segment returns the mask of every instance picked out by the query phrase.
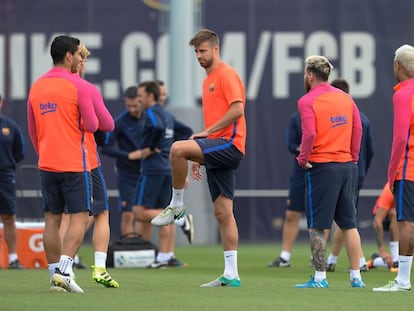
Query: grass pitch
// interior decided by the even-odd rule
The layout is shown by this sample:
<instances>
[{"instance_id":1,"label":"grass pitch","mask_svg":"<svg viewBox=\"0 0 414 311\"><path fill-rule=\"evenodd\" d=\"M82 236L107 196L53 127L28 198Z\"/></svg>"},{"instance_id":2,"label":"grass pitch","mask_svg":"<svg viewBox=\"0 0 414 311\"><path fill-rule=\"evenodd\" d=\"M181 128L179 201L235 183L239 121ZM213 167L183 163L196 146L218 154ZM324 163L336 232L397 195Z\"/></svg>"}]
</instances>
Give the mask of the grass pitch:
<instances>
[{"instance_id":1,"label":"grass pitch","mask_svg":"<svg viewBox=\"0 0 414 311\"><path fill-rule=\"evenodd\" d=\"M305 282L314 271L309 266L309 244L295 244L291 268L269 268L265 265L280 254L280 244L241 244L239 248L239 271L242 282L242 288L199 288L200 284L213 280L223 272L223 254L220 246L183 246L176 249L177 257L189 265L186 269L171 268L167 269L108 269L113 278L120 283L120 289L108 289L91 281L91 269L75 271L78 284L85 290L85 294L55 293L49 292L49 276L47 270L0 270L0 310L111 310L115 311L134 310L166 310L170 311L205 310L290 310L288 311L313 309L326 310L409 310L414 304L414 292L382 293L372 292L373 287L382 286L389 280L393 279L395 275L386 269L375 269L362 275L368 288L362 289L350 288L347 258L344 251L341 255L335 272L328 274L329 289L295 289L294 284ZM91 246L82 246L80 253L83 262L89 265L93 264L93 251ZM375 245L365 245L364 250L367 257L375 250Z\"/></svg>"}]
</instances>

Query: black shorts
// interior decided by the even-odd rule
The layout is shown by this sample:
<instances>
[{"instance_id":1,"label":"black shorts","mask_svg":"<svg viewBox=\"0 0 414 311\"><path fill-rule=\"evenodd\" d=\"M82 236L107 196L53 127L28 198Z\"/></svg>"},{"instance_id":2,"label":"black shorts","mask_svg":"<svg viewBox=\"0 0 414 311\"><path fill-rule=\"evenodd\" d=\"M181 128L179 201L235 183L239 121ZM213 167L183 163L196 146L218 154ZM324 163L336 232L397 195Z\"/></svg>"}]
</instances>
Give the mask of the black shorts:
<instances>
[{"instance_id":1,"label":"black shorts","mask_svg":"<svg viewBox=\"0 0 414 311\"><path fill-rule=\"evenodd\" d=\"M305 199L308 228L319 229L330 229L334 220L341 229L349 229L356 228L356 210L357 188L358 168L356 164L352 162L340 163L334 163L312 163L313 168L306 170L306 194Z\"/></svg>"},{"instance_id":2,"label":"black shorts","mask_svg":"<svg viewBox=\"0 0 414 311\"><path fill-rule=\"evenodd\" d=\"M5 215L16 215L16 182L14 174L1 174L0 177L0 214Z\"/></svg>"},{"instance_id":3,"label":"black shorts","mask_svg":"<svg viewBox=\"0 0 414 311\"><path fill-rule=\"evenodd\" d=\"M102 171L100 167L91 170L93 189L93 198L92 209L91 213L93 216L97 215L102 212L109 209L108 200L107 190L106 185Z\"/></svg>"},{"instance_id":4,"label":"black shorts","mask_svg":"<svg viewBox=\"0 0 414 311\"><path fill-rule=\"evenodd\" d=\"M395 205L397 216L397 221L405 221L414 222L414 181L404 180L399 180L394 183L394 195Z\"/></svg>"},{"instance_id":5,"label":"black shorts","mask_svg":"<svg viewBox=\"0 0 414 311\"><path fill-rule=\"evenodd\" d=\"M208 184L212 201L214 202L220 194L232 200L234 196L236 172L244 156L237 148L228 141L224 139L211 139L203 138L195 140L202 150L204 158L204 164L206 168Z\"/></svg>"},{"instance_id":6,"label":"black shorts","mask_svg":"<svg viewBox=\"0 0 414 311\"><path fill-rule=\"evenodd\" d=\"M171 200L172 184L172 179L171 175L149 175L141 174L138 185L136 189L135 196L135 204L151 209L161 209L165 208L169 204Z\"/></svg>"},{"instance_id":7,"label":"black shorts","mask_svg":"<svg viewBox=\"0 0 414 311\"><path fill-rule=\"evenodd\" d=\"M40 170L41 182L41 188L43 199L44 211L54 214L59 214L66 213L70 214L88 211L91 212L92 182L91 174L88 172L49 172Z\"/></svg>"},{"instance_id":8,"label":"black shorts","mask_svg":"<svg viewBox=\"0 0 414 311\"><path fill-rule=\"evenodd\" d=\"M125 211L130 213L134 204L134 197L137 187L139 179L139 174L120 174L118 170L117 182L119 193L119 202L118 209L121 213Z\"/></svg>"},{"instance_id":9,"label":"black shorts","mask_svg":"<svg viewBox=\"0 0 414 311\"><path fill-rule=\"evenodd\" d=\"M289 195L287 201L287 210L289 210L304 213L305 211L305 170L301 174L295 173L291 176L290 180Z\"/></svg>"}]
</instances>

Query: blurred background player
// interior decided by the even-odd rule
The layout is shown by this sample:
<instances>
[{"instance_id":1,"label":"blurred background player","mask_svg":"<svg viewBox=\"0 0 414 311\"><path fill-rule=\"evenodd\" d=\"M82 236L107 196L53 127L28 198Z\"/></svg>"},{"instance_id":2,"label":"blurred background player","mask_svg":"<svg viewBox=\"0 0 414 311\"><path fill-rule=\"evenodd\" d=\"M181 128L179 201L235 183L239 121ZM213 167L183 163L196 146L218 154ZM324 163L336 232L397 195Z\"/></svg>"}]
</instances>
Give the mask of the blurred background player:
<instances>
[{"instance_id":1,"label":"blurred background player","mask_svg":"<svg viewBox=\"0 0 414 311\"><path fill-rule=\"evenodd\" d=\"M176 225L180 226L189 243L192 244L194 240L194 222L193 215L187 211L186 215L183 218L177 219L174 221ZM165 110L166 114L171 114L174 119L174 134L173 141L189 139L193 133L192 129L185 124L177 120L173 114L169 111ZM155 80L159 87L160 91L159 103L165 108L167 104L168 95L166 86L164 82L160 80ZM186 176L186 181L185 188L187 188L189 184L189 180Z\"/></svg>"},{"instance_id":2,"label":"blurred background player","mask_svg":"<svg viewBox=\"0 0 414 311\"><path fill-rule=\"evenodd\" d=\"M393 194L392 194L388 183L386 183L374 206L373 211L374 217L373 226L376 232L376 238L378 249L378 253L372 254L370 260L368 260L367 265L369 268L382 267L390 268L391 272L398 272L399 238L399 233ZM390 231L390 241L389 243L390 253L387 252L384 240L384 231Z\"/></svg>"},{"instance_id":3,"label":"blurred background player","mask_svg":"<svg viewBox=\"0 0 414 311\"><path fill-rule=\"evenodd\" d=\"M174 117L166 112L162 105L158 103L160 91L158 84L154 81L144 81L138 85L138 97L141 104L145 107L144 124L141 147L142 152L141 173L139 182L136 190L133 210L135 219L142 222L150 223L152 219L162 211L162 207L167 204L171 198L171 191L172 183L169 156L174 134ZM185 265L176 258L174 253L175 245L175 224L159 228L159 251L156 259L148 268L176 267L184 267Z\"/></svg>"},{"instance_id":4,"label":"blurred background player","mask_svg":"<svg viewBox=\"0 0 414 311\"><path fill-rule=\"evenodd\" d=\"M134 193L136 189L140 175L141 163L141 151L139 150L141 142L143 120L142 116L144 108L140 103L138 99L137 86L130 86L125 90L124 95L125 110L115 118L115 131L106 133L104 146L101 150L102 154L116 158L116 165L117 183L119 194L119 210L121 214L121 220L120 227L122 237L134 232L144 236L148 236L148 229L150 233L153 226L139 222L135 222L132 210Z\"/></svg>"},{"instance_id":5,"label":"blurred background player","mask_svg":"<svg viewBox=\"0 0 414 311\"><path fill-rule=\"evenodd\" d=\"M299 232L299 222L301 217L305 212L305 170L299 166L295 156L299 155L302 136L301 122L299 113L295 112L290 119L287 131L287 145L289 152L295 155L293 167L289 185L289 193L286 205L285 220L283 225L282 240L282 250L279 257L272 262L267 264L268 267L291 267L291 252Z\"/></svg>"},{"instance_id":6,"label":"blurred background player","mask_svg":"<svg viewBox=\"0 0 414 311\"><path fill-rule=\"evenodd\" d=\"M24 159L24 140L22 132L19 126L10 118L1 114L3 105L3 100L0 94L0 183L0 218L3 224L3 231L4 239L6 243L8 252L8 269L24 269L19 260L16 248L17 244L16 211L16 164Z\"/></svg>"},{"instance_id":7,"label":"blurred background player","mask_svg":"<svg viewBox=\"0 0 414 311\"><path fill-rule=\"evenodd\" d=\"M363 183L373 158L374 154L373 140L369 120L365 114L360 111L360 117L362 125L362 137L358 163L358 194L363 186ZM337 262L337 260L343 245L344 239L342 230L337 230L337 226L335 224L334 227L332 241L332 250L327 260L326 271L330 272L334 272ZM349 95L350 88L348 82L343 79L336 79L331 82L331 85L342 90ZM366 259L361 248L360 253L360 270L364 272L369 271L369 269L366 263ZM358 195L356 207L358 208L359 195Z\"/></svg>"}]
</instances>

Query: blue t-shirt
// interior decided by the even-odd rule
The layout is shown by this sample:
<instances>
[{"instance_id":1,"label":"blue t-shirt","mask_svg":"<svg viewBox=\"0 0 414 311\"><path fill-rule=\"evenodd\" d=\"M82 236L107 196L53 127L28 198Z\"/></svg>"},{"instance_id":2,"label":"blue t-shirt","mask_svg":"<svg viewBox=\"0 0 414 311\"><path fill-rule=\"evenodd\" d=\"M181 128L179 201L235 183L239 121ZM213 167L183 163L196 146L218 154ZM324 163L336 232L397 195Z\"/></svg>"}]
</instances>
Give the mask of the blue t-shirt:
<instances>
[{"instance_id":1,"label":"blue t-shirt","mask_svg":"<svg viewBox=\"0 0 414 311\"><path fill-rule=\"evenodd\" d=\"M22 132L19 126L11 119L5 116L0 115L0 172L7 172L11 174L14 174L16 163L20 162L24 157L24 148L25 144Z\"/></svg>"},{"instance_id":2,"label":"blue t-shirt","mask_svg":"<svg viewBox=\"0 0 414 311\"><path fill-rule=\"evenodd\" d=\"M129 160L127 155L131 152L140 149L142 134L142 130L144 119L143 115L139 118L133 116L128 113L128 111L123 111L115 120L115 128L113 132L107 132L105 138L105 143L101 151L104 155L116 158L116 166L119 174L140 174L141 160Z\"/></svg>"}]
</instances>

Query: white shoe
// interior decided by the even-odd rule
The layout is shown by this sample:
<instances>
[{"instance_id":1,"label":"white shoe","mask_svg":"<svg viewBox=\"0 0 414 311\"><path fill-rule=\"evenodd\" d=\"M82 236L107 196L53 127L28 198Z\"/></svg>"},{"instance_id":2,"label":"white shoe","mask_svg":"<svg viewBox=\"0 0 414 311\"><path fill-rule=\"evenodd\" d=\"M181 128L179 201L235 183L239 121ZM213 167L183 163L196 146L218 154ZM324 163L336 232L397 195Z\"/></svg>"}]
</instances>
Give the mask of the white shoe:
<instances>
[{"instance_id":1,"label":"white shoe","mask_svg":"<svg viewBox=\"0 0 414 311\"><path fill-rule=\"evenodd\" d=\"M394 281L389 281L389 283L382 287L374 288L373 287L373 291L382 292L388 292L407 291L411 291L411 286L410 284L406 286L399 285L396 280L392 280Z\"/></svg>"},{"instance_id":2,"label":"white shoe","mask_svg":"<svg viewBox=\"0 0 414 311\"><path fill-rule=\"evenodd\" d=\"M182 226L181 227L188 240L189 243L192 244L194 240L194 223L192 214L186 214L184 217L184 225Z\"/></svg>"},{"instance_id":3,"label":"white shoe","mask_svg":"<svg viewBox=\"0 0 414 311\"><path fill-rule=\"evenodd\" d=\"M185 216L185 208L184 206L180 208L179 209L171 206L167 206L159 215L152 219L151 224L155 226L166 226L174 222L175 219L179 219Z\"/></svg>"},{"instance_id":4,"label":"white shoe","mask_svg":"<svg viewBox=\"0 0 414 311\"><path fill-rule=\"evenodd\" d=\"M73 278L68 275L61 274L59 270L57 268L57 271L53 274L52 278L51 287L51 291L57 292L58 291L64 292L65 291L75 293L84 293L83 289L78 286ZM62 289L64 290L59 290L58 287Z\"/></svg>"},{"instance_id":5,"label":"white shoe","mask_svg":"<svg viewBox=\"0 0 414 311\"><path fill-rule=\"evenodd\" d=\"M241 282L239 278L228 279L223 276L220 276L220 277L208 283L206 283L199 286L203 288L222 287L241 287Z\"/></svg>"},{"instance_id":6,"label":"white shoe","mask_svg":"<svg viewBox=\"0 0 414 311\"><path fill-rule=\"evenodd\" d=\"M55 286L52 284L51 283L50 291L53 292L66 292L68 291L64 288L59 286Z\"/></svg>"}]
</instances>

